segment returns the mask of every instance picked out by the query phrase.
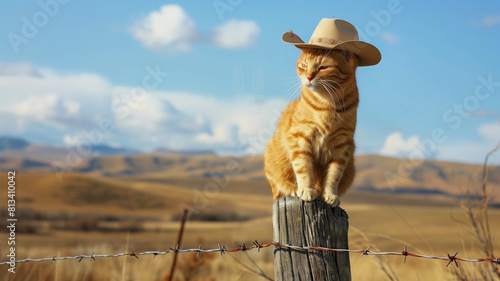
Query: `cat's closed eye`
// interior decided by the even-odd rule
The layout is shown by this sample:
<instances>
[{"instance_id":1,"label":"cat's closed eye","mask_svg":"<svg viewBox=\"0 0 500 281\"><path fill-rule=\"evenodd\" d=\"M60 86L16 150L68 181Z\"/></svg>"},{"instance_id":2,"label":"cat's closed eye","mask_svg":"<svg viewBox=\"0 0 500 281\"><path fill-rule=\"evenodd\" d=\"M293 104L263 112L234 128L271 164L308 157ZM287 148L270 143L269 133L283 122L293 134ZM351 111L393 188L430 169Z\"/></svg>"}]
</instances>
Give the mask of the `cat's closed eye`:
<instances>
[{"instance_id":1,"label":"cat's closed eye","mask_svg":"<svg viewBox=\"0 0 500 281\"><path fill-rule=\"evenodd\" d=\"M319 70L324 70L329 68L329 66L323 66L319 67Z\"/></svg>"}]
</instances>

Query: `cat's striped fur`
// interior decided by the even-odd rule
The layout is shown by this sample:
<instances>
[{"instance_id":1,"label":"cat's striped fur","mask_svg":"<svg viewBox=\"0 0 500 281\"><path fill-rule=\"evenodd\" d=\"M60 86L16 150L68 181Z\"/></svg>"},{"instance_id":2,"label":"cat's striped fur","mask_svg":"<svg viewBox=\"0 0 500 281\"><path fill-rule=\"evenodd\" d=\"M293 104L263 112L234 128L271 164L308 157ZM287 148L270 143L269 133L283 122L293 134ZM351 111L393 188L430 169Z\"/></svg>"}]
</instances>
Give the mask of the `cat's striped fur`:
<instances>
[{"instance_id":1,"label":"cat's striped fur","mask_svg":"<svg viewBox=\"0 0 500 281\"><path fill-rule=\"evenodd\" d=\"M346 192L352 183L355 175L354 158L355 145L353 138L355 132L359 99L355 75L357 64L357 56L347 51L315 49L304 49L297 62L297 70L302 82L302 90L300 98L290 103L284 111L278 123L275 134L267 145L265 155L265 174L271 186L274 199L287 196L298 196L304 200L309 201L319 197L324 201L334 206L339 204L339 196Z\"/></svg>"}]
</instances>

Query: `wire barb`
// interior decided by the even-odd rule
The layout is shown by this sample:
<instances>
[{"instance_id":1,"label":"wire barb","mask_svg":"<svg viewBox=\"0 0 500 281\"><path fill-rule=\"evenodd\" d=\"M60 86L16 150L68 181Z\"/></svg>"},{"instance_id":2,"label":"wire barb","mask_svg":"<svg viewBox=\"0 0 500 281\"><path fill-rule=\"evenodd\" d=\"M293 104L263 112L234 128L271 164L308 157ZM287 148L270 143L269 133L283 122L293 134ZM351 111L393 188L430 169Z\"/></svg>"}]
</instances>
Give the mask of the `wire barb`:
<instances>
[{"instance_id":1,"label":"wire barb","mask_svg":"<svg viewBox=\"0 0 500 281\"><path fill-rule=\"evenodd\" d=\"M129 252L129 255L135 257L136 259L140 259L139 258L133 250L130 254Z\"/></svg>"},{"instance_id":2,"label":"wire barb","mask_svg":"<svg viewBox=\"0 0 500 281\"><path fill-rule=\"evenodd\" d=\"M407 246L405 244L403 252L402 253L403 257L404 255L404 263L406 263L406 261L408 254L407 250Z\"/></svg>"},{"instance_id":3,"label":"wire barb","mask_svg":"<svg viewBox=\"0 0 500 281\"><path fill-rule=\"evenodd\" d=\"M258 249L258 252L260 252L261 247L262 249L262 244L258 244L260 243L256 240L254 240L253 243Z\"/></svg>"},{"instance_id":4,"label":"wire barb","mask_svg":"<svg viewBox=\"0 0 500 281\"><path fill-rule=\"evenodd\" d=\"M449 261L446 267L447 267L453 262L455 262L457 268L458 267L459 267L456 256L458 255L458 252L457 252L452 256L451 257L449 253L448 255Z\"/></svg>"},{"instance_id":5,"label":"wire barb","mask_svg":"<svg viewBox=\"0 0 500 281\"><path fill-rule=\"evenodd\" d=\"M202 244L199 244L199 247L197 253L197 260L199 258L202 246Z\"/></svg>"},{"instance_id":6,"label":"wire barb","mask_svg":"<svg viewBox=\"0 0 500 281\"><path fill-rule=\"evenodd\" d=\"M225 251L225 247L221 247L220 243L218 243L219 250L221 254L221 255L225 254L224 249Z\"/></svg>"},{"instance_id":7,"label":"wire barb","mask_svg":"<svg viewBox=\"0 0 500 281\"><path fill-rule=\"evenodd\" d=\"M364 255L369 255L370 251L370 250L372 246L369 247L369 248L364 251L363 252L361 255L362 258Z\"/></svg>"}]
</instances>

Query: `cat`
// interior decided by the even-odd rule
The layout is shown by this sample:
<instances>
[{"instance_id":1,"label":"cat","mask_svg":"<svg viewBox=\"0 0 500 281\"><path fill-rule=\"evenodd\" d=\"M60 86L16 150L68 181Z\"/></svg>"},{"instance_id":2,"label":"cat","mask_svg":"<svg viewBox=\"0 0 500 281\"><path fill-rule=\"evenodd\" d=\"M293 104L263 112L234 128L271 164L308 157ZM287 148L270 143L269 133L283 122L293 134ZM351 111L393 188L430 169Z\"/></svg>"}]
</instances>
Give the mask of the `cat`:
<instances>
[{"instance_id":1,"label":"cat","mask_svg":"<svg viewBox=\"0 0 500 281\"><path fill-rule=\"evenodd\" d=\"M333 206L338 206L340 202L339 196L345 193L352 183L355 175L354 154L355 149L354 136L356 127L359 98L355 74L358 63L358 56L348 51L334 49L302 48L302 52L297 62L297 71L302 83L302 89L300 97L288 105L279 119L275 133L266 146L264 161L265 175L272 189L273 199L290 196L297 196L306 201L311 201L319 197L323 201Z\"/></svg>"}]
</instances>

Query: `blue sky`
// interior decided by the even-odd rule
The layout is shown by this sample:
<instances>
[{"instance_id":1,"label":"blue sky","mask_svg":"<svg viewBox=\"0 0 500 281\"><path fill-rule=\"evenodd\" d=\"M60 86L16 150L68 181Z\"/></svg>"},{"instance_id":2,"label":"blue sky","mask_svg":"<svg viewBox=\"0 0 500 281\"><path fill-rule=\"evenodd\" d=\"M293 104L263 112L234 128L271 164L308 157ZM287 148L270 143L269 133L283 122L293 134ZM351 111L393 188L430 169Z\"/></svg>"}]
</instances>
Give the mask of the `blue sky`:
<instances>
[{"instance_id":1,"label":"blue sky","mask_svg":"<svg viewBox=\"0 0 500 281\"><path fill-rule=\"evenodd\" d=\"M307 41L322 17L344 18L358 28L361 39L377 46L382 54L381 64L359 68L357 72L361 103L358 110L357 153L470 162L480 162L484 156L500 139L500 56L497 51L500 41L500 2L496 1L348 1L289 1L285 4L266 1L227 0L215 1L131 1L122 3L107 1L42 0L37 1L5 1L0 4L0 97L0 135L19 136L32 142L63 146L102 144L131 148L147 152L159 148L179 150L212 150L222 154L247 154L262 153L265 143L274 129L273 121L286 104L298 95L292 87L297 82L295 64L300 50L281 42L281 34L290 29ZM500 162L496 155L492 161Z\"/></svg>"}]
</instances>

